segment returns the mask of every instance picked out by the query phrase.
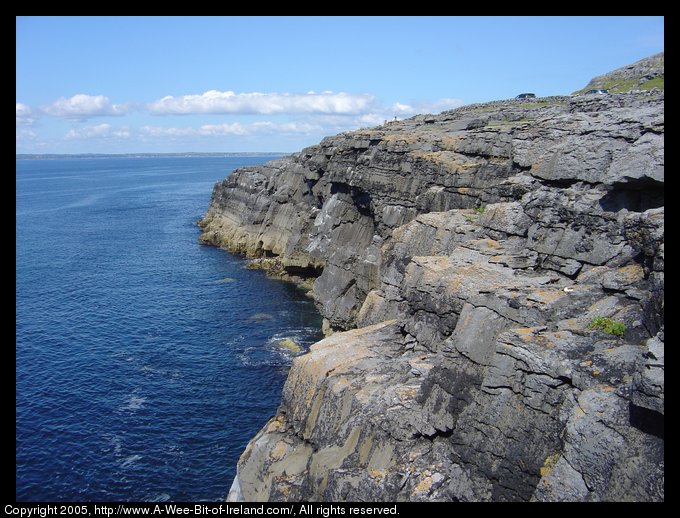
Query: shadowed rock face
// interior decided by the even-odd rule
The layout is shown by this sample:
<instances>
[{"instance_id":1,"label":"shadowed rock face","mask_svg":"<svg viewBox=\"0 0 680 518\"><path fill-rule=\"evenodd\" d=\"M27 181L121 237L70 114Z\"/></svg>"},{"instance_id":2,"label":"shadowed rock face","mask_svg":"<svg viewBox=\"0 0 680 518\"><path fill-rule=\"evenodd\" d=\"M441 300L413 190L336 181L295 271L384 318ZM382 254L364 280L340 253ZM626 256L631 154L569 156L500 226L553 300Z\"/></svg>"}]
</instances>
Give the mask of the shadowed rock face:
<instances>
[{"instance_id":1,"label":"shadowed rock face","mask_svg":"<svg viewBox=\"0 0 680 518\"><path fill-rule=\"evenodd\" d=\"M238 463L238 481L229 498L287 500L664 500L664 331L663 92L494 102L338 135L291 156L257 167L239 169L215 187L209 211L201 222L203 241L248 255L275 261L278 268L295 276L317 275L312 292L330 335L293 362L277 414L250 443ZM596 315L626 324L622 338L589 327Z\"/></svg>"}]
</instances>

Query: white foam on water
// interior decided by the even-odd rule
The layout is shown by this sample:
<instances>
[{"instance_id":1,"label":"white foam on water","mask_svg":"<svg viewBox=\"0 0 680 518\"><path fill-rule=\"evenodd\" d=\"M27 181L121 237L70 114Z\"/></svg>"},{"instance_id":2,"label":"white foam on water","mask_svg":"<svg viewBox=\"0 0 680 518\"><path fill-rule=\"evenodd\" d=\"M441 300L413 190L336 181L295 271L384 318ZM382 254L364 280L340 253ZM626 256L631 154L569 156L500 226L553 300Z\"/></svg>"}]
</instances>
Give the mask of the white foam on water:
<instances>
[{"instance_id":1,"label":"white foam on water","mask_svg":"<svg viewBox=\"0 0 680 518\"><path fill-rule=\"evenodd\" d=\"M139 460L143 458L143 456L138 454L134 454L125 458L120 464L121 468L126 468L130 466Z\"/></svg>"},{"instance_id":2,"label":"white foam on water","mask_svg":"<svg viewBox=\"0 0 680 518\"><path fill-rule=\"evenodd\" d=\"M129 397L126 404L120 407L121 410L129 410L133 411L143 408L145 402L146 402L147 398L139 396L133 393Z\"/></svg>"},{"instance_id":3,"label":"white foam on water","mask_svg":"<svg viewBox=\"0 0 680 518\"><path fill-rule=\"evenodd\" d=\"M254 322L270 320L274 319L274 315L267 313L260 312L248 317L247 321L254 321Z\"/></svg>"}]
</instances>

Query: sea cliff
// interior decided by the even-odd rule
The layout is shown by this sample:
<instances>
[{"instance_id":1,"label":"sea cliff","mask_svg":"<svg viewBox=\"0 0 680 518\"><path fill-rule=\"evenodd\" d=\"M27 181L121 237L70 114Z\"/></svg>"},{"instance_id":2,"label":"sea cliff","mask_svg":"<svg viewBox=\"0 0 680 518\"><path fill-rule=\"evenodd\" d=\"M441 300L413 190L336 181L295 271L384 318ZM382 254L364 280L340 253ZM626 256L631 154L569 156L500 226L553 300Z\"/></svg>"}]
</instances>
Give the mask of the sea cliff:
<instances>
[{"instance_id":1,"label":"sea cliff","mask_svg":"<svg viewBox=\"0 0 680 518\"><path fill-rule=\"evenodd\" d=\"M490 102L333 136L298 153L259 166L239 169L215 186L210 207L201 223L201 240L248 256L279 276L310 282L311 294L324 318L326 337L293 362L278 411L242 453L230 500L664 500L664 93L659 90L603 96L576 96Z\"/></svg>"}]
</instances>

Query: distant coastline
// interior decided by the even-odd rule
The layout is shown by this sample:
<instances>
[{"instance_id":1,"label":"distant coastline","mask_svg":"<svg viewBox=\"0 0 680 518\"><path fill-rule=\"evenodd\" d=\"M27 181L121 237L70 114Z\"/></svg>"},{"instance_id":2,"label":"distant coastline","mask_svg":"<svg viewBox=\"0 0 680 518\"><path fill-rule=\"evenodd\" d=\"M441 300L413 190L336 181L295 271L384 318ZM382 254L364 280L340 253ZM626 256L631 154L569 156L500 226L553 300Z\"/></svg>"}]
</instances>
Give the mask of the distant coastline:
<instances>
[{"instance_id":1,"label":"distant coastline","mask_svg":"<svg viewBox=\"0 0 680 518\"><path fill-rule=\"evenodd\" d=\"M221 157L266 156L278 157L290 154L282 152L187 152L181 153L132 153L110 154L91 153L75 154L16 154L16 160L41 160L65 158L77 159L82 158L93 158L97 159L102 158L146 158L169 157L198 157L202 156L209 157Z\"/></svg>"}]
</instances>

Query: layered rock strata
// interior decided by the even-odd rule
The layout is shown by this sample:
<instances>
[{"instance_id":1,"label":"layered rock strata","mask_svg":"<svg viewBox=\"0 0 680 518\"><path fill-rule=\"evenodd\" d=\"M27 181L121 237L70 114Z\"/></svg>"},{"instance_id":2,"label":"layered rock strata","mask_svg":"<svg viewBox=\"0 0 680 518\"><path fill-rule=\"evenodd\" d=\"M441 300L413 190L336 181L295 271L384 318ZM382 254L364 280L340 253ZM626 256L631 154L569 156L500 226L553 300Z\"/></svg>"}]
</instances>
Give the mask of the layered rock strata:
<instances>
[{"instance_id":1,"label":"layered rock strata","mask_svg":"<svg viewBox=\"0 0 680 518\"><path fill-rule=\"evenodd\" d=\"M203 241L273 263L279 272L301 278L315 278L312 293L330 335L294 361L277 414L248 445L239 462L238 475L230 499L263 500L664 500L664 97L660 91L602 97L557 97L473 105L436 115L426 115L324 139L320 144L264 165L237 170L215 187L209 211L201 222ZM612 334L592 326L594 318L624 325Z\"/></svg>"}]
</instances>

